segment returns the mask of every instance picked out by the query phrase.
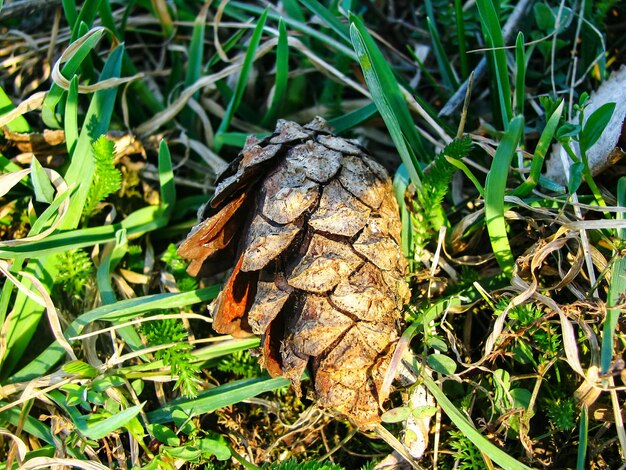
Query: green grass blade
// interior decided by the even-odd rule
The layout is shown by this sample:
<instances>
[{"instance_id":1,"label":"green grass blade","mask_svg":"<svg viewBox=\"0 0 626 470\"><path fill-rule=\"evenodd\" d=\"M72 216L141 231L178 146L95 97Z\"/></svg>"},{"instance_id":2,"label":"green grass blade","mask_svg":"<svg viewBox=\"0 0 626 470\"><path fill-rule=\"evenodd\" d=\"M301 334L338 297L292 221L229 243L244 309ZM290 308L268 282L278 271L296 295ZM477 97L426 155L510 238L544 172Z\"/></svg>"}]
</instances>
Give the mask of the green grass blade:
<instances>
[{"instance_id":1,"label":"green grass blade","mask_svg":"<svg viewBox=\"0 0 626 470\"><path fill-rule=\"evenodd\" d=\"M364 106L341 116L331 119L328 123L334 128L335 132L339 134L364 122L378 113L378 110L375 103L371 102Z\"/></svg>"},{"instance_id":2,"label":"green grass blade","mask_svg":"<svg viewBox=\"0 0 626 470\"><path fill-rule=\"evenodd\" d=\"M31 132L31 127L23 116L19 116L7 124L8 129L14 132L22 133L26 133ZM16 108L2 87L0 85L0 115L4 115Z\"/></svg>"},{"instance_id":3,"label":"green grass blade","mask_svg":"<svg viewBox=\"0 0 626 470\"><path fill-rule=\"evenodd\" d=\"M240 104L247 84L249 75L257 48L260 42L268 13L267 9L261 14L249 43L242 68L236 85L235 92L230 100L221 123L216 134L216 152L221 148L220 138L220 134L224 133L228 128L236 111Z\"/></svg>"},{"instance_id":4,"label":"green grass blade","mask_svg":"<svg viewBox=\"0 0 626 470\"><path fill-rule=\"evenodd\" d=\"M504 198L507 179L511 163L524 129L524 120L522 116L517 116L511 122L498 147L485 183L485 218L488 232L494 254L499 265L503 272L508 276L512 275L514 260L509 243L504 216Z\"/></svg>"},{"instance_id":5,"label":"green grass blade","mask_svg":"<svg viewBox=\"0 0 626 470\"><path fill-rule=\"evenodd\" d=\"M105 31L102 29L90 30L85 36L76 41L81 44L61 69L62 75L68 79L71 79L87 56L99 41ZM53 83L42 105L42 119L46 126L52 128L61 128L61 124L56 115L56 107L65 92L60 86Z\"/></svg>"},{"instance_id":6,"label":"green grass blade","mask_svg":"<svg viewBox=\"0 0 626 470\"><path fill-rule=\"evenodd\" d=\"M435 56L443 82L450 92L456 90L459 86L458 80L453 70L444 48L438 31L432 19L428 16L427 20L427 24L433 44L433 48L435 53Z\"/></svg>"},{"instance_id":7,"label":"green grass blade","mask_svg":"<svg viewBox=\"0 0 626 470\"><path fill-rule=\"evenodd\" d=\"M85 327L97 321L110 321L123 322L133 319L142 314L163 309L174 309L212 300L216 297L220 290L220 286L212 286L183 293L170 293L156 294L115 302L114 304L104 305L82 314L71 323L64 333L67 339L81 334ZM65 352L58 343L55 342L43 352L28 365L8 379L9 383L23 382L44 375L53 368L55 364L65 356Z\"/></svg>"},{"instance_id":8,"label":"green grass blade","mask_svg":"<svg viewBox=\"0 0 626 470\"><path fill-rule=\"evenodd\" d=\"M165 217L169 217L171 214L176 204L176 192L171 155L169 149L165 140L161 140L159 148L158 159L158 166L160 189L161 205L163 209L163 213Z\"/></svg>"},{"instance_id":9,"label":"green grass blade","mask_svg":"<svg viewBox=\"0 0 626 470\"><path fill-rule=\"evenodd\" d=\"M511 91L510 82L508 76L506 53L503 47L505 46L499 19L492 0L476 0L481 21L486 46L491 50L488 53L492 60L494 68L494 87L497 91L498 103L502 118L502 125L505 130L512 117Z\"/></svg>"},{"instance_id":10,"label":"green grass blade","mask_svg":"<svg viewBox=\"0 0 626 470\"><path fill-rule=\"evenodd\" d=\"M533 156L529 176L526 181L517 188L512 194L516 196L523 197L529 194L539 182L546 154L549 149L558 126L564 109L564 100L560 103L549 118L536 146Z\"/></svg>"},{"instance_id":11,"label":"green grass blade","mask_svg":"<svg viewBox=\"0 0 626 470\"><path fill-rule=\"evenodd\" d=\"M459 52L461 72L462 79L464 80L468 78L470 73L469 66L469 60L467 54L467 42L465 36L465 24L463 10L462 0L454 0L455 10L455 19Z\"/></svg>"},{"instance_id":12,"label":"green grass blade","mask_svg":"<svg viewBox=\"0 0 626 470\"><path fill-rule=\"evenodd\" d=\"M173 420L172 413L178 409L185 411L188 415L193 416L210 413L220 408L234 404L266 392L272 391L290 384L288 379L280 377L276 378L264 377L259 377L251 379L245 379L236 381L207 390L201 393L194 399L175 400L156 410L148 413L148 417L152 423L167 423Z\"/></svg>"},{"instance_id":13,"label":"green grass blade","mask_svg":"<svg viewBox=\"0 0 626 470\"><path fill-rule=\"evenodd\" d=\"M612 361L614 354L614 335L620 316L620 310L619 305L626 290L626 256L620 256L618 255L611 268L611 275L607 303L607 315L604 322L603 327L601 350L601 373L606 374L611 366ZM617 202L619 207L626 207L626 177L621 177L618 182L617 189ZM617 236L622 242L626 240L626 229L618 229ZM624 220L626 215L622 212L615 215L618 220Z\"/></svg>"},{"instance_id":14,"label":"green grass blade","mask_svg":"<svg viewBox=\"0 0 626 470\"><path fill-rule=\"evenodd\" d=\"M526 466L493 444L482 435L480 433L466 417L446 396L440 389L436 382L428 376L423 373L422 377L426 386L444 412L454 424L473 444L501 467L507 469L531 470Z\"/></svg>"},{"instance_id":15,"label":"green grass blade","mask_svg":"<svg viewBox=\"0 0 626 470\"><path fill-rule=\"evenodd\" d=\"M70 28L70 31L74 29L78 16L76 4L75 0L62 0L62 6L64 11L65 17Z\"/></svg>"},{"instance_id":16,"label":"green grass blade","mask_svg":"<svg viewBox=\"0 0 626 470\"><path fill-rule=\"evenodd\" d=\"M587 405L583 404L581 410L581 414L579 420L579 442L577 455L577 459L576 470L585 470L586 466L585 464L588 442L588 409Z\"/></svg>"},{"instance_id":17,"label":"green grass blade","mask_svg":"<svg viewBox=\"0 0 626 470\"><path fill-rule=\"evenodd\" d=\"M276 57L274 93L272 97L271 105L261 123L265 126L275 121L277 115L281 108L282 104L285 100L287 89L289 66L289 58L288 35L284 20L280 18L278 28L279 32L278 41L276 52Z\"/></svg>"},{"instance_id":18,"label":"green grass blade","mask_svg":"<svg viewBox=\"0 0 626 470\"><path fill-rule=\"evenodd\" d=\"M86 27L90 29L98 12L99 6L102 0L84 0L86 1L82 4L77 17L74 23L74 27L72 29L72 33L71 42L75 41L79 37L79 33L81 24L88 26Z\"/></svg>"},{"instance_id":19,"label":"green grass blade","mask_svg":"<svg viewBox=\"0 0 626 470\"><path fill-rule=\"evenodd\" d=\"M525 54L524 39L524 34L519 31L516 41L516 79L515 94L516 114L520 115L524 115L525 89L526 56Z\"/></svg>"},{"instance_id":20,"label":"green grass blade","mask_svg":"<svg viewBox=\"0 0 626 470\"><path fill-rule=\"evenodd\" d=\"M93 423L87 422L91 415L86 415L80 419L75 420L74 423L80 433L89 439L100 439L125 426L127 423L138 415L142 409L144 405L135 405L122 410L105 419Z\"/></svg>"},{"instance_id":21,"label":"green grass blade","mask_svg":"<svg viewBox=\"0 0 626 470\"><path fill-rule=\"evenodd\" d=\"M53 254L73 248L84 248L97 244L110 242L114 240L116 231L122 229L126 229L129 238L137 237L145 233L157 230L167 225L167 219L164 215L163 208L159 206L146 206L132 213L120 223L56 233L38 241L11 246L7 246L0 249L0 259L11 259L17 257L24 257L33 258Z\"/></svg>"},{"instance_id":22,"label":"green grass blade","mask_svg":"<svg viewBox=\"0 0 626 470\"><path fill-rule=\"evenodd\" d=\"M327 45L338 52L351 58L357 59L352 49L341 42L323 32L309 26L306 22L296 18L291 17L287 17L283 19L289 27L303 33L303 37L318 40ZM238 10L258 15L263 13L264 9L251 4L237 1L231 1L226 8L225 12L236 17L237 15L236 11ZM267 16L273 20L278 21L281 15L271 12Z\"/></svg>"},{"instance_id":23,"label":"green grass blade","mask_svg":"<svg viewBox=\"0 0 626 470\"><path fill-rule=\"evenodd\" d=\"M74 154L65 175L66 183L75 184L77 189L71 200L67 215L61 225L60 229L72 229L78 226L86 200L95 167L92 150L92 143L99 137L108 131L117 92L117 88L110 88L95 92L85 117L84 123L77 141ZM121 62L124 52L124 48L121 44L112 52L106 62L100 76L101 80L120 76Z\"/></svg>"},{"instance_id":24,"label":"green grass blade","mask_svg":"<svg viewBox=\"0 0 626 470\"><path fill-rule=\"evenodd\" d=\"M350 30L353 45L373 99L386 125L403 162L406 166L412 181L417 188L421 187L420 175L421 169L416 153L425 156L425 151L397 82L391 70L362 22L353 15Z\"/></svg>"},{"instance_id":25,"label":"green grass blade","mask_svg":"<svg viewBox=\"0 0 626 470\"><path fill-rule=\"evenodd\" d=\"M462 171L466 176L474 185L477 190L482 197L484 197L484 188L480 182L463 161L452 157L446 156L446 160L451 164Z\"/></svg>"},{"instance_id":26,"label":"green grass blade","mask_svg":"<svg viewBox=\"0 0 626 470\"><path fill-rule=\"evenodd\" d=\"M202 71L204 52L205 28L208 10L210 3L206 3L200 11L194 22L191 41L188 52L187 67L185 79L185 88L190 86L200 78ZM184 127L193 135L194 133L193 124L195 115L191 108L186 107L181 114L181 121ZM195 92L194 98L198 97L200 92Z\"/></svg>"},{"instance_id":27,"label":"green grass blade","mask_svg":"<svg viewBox=\"0 0 626 470\"><path fill-rule=\"evenodd\" d=\"M66 140L66 147L70 156L73 155L79 135L78 112L78 76L73 76L71 80L65 107L64 122L64 128Z\"/></svg>"},{"instance_id":28,"label":"green grass blade","mask_svg":"<svg viewBox=\"0 0 626 470\"><path fill-rule=\"evenodd\" d=\"M323 20L329 28L333 31L347 43L350 44L350 35L348 27L338 19L323 5L316 0L299 0L301 4L311 11L316 17Z\"/></svg>"}]
</instances>

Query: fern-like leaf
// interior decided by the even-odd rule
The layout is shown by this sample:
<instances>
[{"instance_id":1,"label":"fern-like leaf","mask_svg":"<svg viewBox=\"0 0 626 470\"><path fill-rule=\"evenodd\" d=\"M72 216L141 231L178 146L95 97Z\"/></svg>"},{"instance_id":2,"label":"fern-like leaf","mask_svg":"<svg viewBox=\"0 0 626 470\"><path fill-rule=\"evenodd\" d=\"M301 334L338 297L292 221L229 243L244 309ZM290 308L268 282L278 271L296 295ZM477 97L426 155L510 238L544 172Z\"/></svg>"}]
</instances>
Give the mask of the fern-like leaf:
<instances>
[{"instance_id":1,"label":"fern-like leaf","mask_svg":"<svg viewBox=\"0 0 626 470\"><path fill-rule=\"evenodd\" d=\"M94 270L93 264L89 256L84 250L78 249L64 251L58 255L58 261L57 265L58 273L55 278L55 284L63 287L63 291L72 298L83 296L86 287L92 278Z\"/></svg>"},{"instance_id":2,"label":"fern-like leaf","mask_svg":"<svg viewBox=\"0 0 626 470\"><path fill-rule=\"evenodd\" d=\"M114 155L115 147L114 143L102 135L92 144L92 148L95 162L95 168L94 177L88 193L84 211L87 216L92 213L98 204L111 194L120 189L121 185L121 173L114 165Z\"/></svg>"},{"instance_id":3,"label":"fern-like leaf","mask_svg":"<svg viewBox=\"0 0 626 470\"><path fill-rule=\"evenodd\" d=\"M344 467L338 465L333 463L313 461L303 462L299 462L293 459L291 459L281 462L274 462L265 468L269 470L344 470Z\"/></svg>"}]
</instances>

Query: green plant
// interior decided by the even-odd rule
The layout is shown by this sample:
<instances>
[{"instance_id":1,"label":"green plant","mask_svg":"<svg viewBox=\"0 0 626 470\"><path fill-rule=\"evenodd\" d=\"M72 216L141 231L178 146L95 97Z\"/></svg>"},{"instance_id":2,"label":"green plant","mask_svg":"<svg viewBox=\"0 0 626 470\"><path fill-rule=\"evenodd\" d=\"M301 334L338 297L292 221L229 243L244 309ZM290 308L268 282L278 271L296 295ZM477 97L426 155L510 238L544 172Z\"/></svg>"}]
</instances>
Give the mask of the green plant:
<instances>
[{"instance_id":1,"label":"green plant","mask_svg":"<svg viewBox=\"0 0 626 470\"><path fill-rule=\"evenodd\" d=\"M180 320L176 319L164 319L166 320L148 321L142 325L142 332L145 336L149 346L171 345L166 348L158 350L154 353L155 359L163 361L164 365L171 369L171 375L177 377L175 385L184 397L192 398L196 396L201 381L199 377L200 371L198 365L193 363L192 346L184 341L188 334Z\"/></svg>"}]
</instances>

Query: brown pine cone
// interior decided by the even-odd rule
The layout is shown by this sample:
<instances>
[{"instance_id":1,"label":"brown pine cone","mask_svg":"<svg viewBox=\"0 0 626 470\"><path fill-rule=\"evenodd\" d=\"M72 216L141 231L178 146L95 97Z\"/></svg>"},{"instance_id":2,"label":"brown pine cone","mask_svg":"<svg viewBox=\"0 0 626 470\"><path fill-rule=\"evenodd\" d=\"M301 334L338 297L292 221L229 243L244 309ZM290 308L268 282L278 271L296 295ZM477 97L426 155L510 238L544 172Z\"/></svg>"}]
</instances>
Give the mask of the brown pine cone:
<instances>
[{"instance_id":1,"label":"brown pine cone","mask_svg":"<svg viewBox=\"0 0 626 470\"><path fill-rule=\"evenodd\" d=\"M383 167L369 158L358 145L334 135L324 119L317 118L303 127L293 122L279 121L275 133L261 141L249 136L243 150L218 179L215 194L201 215L203 220L180 246L179 255L192 260L188 272L192 275L208 275L234 265L234 270L214 306L214 329L220 333L243 336L253 333L262 337L262 364L272 376L288 376L299 394L301 375L309 369L318 405L350 419L362 429L379 422L379 391L397 341L401 311L410 294L404 278L407 264L400 251L400 222L389 176Z\"/></svg>"}]
</instances>

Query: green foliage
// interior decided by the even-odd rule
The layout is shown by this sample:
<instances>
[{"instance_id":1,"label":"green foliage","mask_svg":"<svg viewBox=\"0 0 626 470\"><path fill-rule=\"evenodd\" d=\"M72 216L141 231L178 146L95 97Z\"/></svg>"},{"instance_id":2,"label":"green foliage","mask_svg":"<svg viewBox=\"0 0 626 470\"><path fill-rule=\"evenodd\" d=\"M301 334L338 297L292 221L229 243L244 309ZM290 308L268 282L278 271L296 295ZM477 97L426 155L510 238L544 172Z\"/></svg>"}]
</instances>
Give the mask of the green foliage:
<instances>
[{"instance_id":1,"label":"green foliage","mask_svg":"<svg viewBox=\"0 0 626 470\"><path fill-rule=\"evenodd\" d=\"M174 275L179 289L184 292L193 290L198 287L198 283L197 279L187 274L186 270L189 263L178 255L176 245L170 243L161 257L161 259L165 264L168 270Z\"/></svg>"},{"instance_id":2,"label":"green foliage","mask_svg":"<svg viewBox=\"0 0 626 470\"><path fill-rule=\"evenodd\" d=\"M344 470L344 467L331 463L314 461L302 462L292 459L281 462L274 462L267 466L262 467L268 470Z\"/></svg>"},{"instance_id":3,"label":"green foliage","mask_svg":"<svg viewBox=\"0 0 626 470\"><path fill-rule=\"evenodd\" d=\"M89 284L93 282L93 278L95 271L93 264L87 252L80 249L75 249L61 252L58 257L57 268L58 272L55 281L55 285L59 286L68 297L76 299L80 298L84 295Z\"/></svg>"},{"instance_id":4,"label":"green foliage","mask_svg":"<svg viewBox=\"0 0 626 470\"><path fill-rule=\"evenodd\" d=\"M573 398L557 398L559 399L547 400L545 409L551 425L559 431L569 431L573 430L576 424L576 404Z\"/></svg>"},{"instance_id":5,"label":"green foliage","mask_svg":"<svg viewBox=\"0 0 626 470\"><path fill-rule=\"evenodd\" d=\"M149 347L170 344L174 344L166 349L159 350L154 353L156 360L162 360L165 365L170 367L172 376L178 376L177 380L174 388L178 388L183 396L192 398L196 396L201 382L199 376L200 370L198 366L193 363L192 346L184 341L187 336L187 334L181 321L176 319L166 319L162 320L145 322L142 326L142 332L145 336Z\"/></svg>"},{"instance_id":6,"label":"green foliage","mask_svg":"<svg viewBox=\"0 0 626 470\"><path fill-rule=\"evenodd\" d=\"M243 378L250 378L261 375L261 371L258 363L258 359L252 356L248 350L241 350L230 355L221 360L217 366L218 370L223 372L230 373Z\"/></svg>"},{"instance_id":7,"label":"green foliage","mask_svg":"<svg viewBox=\"0 0 626 470\"><path fill-rule=\"evenodd\" d=\"M95 170L93 180L88 193L84 209L84 213L89 217L94 211L97 205L108 196L121 188L121 172L114 166L115 144L104 135L102 135L92 144L92 148L95 165Z\"/></svg>"},{"instance_id":8,"label":"green foliage","mask_svg":"<svg viewBox=\"0 0 626 470\"><path fill-rule=\"evenodd\" d=\"M449 446L454 453L454 466L453 468L461 470L485 470L488 468L478 448L460 431L450 431L450 437Z\"/></svg>"}]
</instances>

